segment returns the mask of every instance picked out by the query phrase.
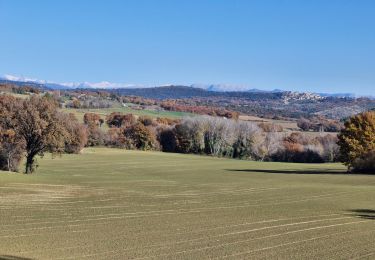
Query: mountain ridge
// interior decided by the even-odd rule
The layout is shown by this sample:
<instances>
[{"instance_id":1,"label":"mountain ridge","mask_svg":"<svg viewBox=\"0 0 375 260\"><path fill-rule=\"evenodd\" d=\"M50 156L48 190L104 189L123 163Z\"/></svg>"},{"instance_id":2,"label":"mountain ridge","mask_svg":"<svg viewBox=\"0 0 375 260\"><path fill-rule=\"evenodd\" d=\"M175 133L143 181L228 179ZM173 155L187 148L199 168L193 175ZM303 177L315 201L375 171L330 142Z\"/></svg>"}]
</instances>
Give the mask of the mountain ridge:
<instances>
[{"instance_id":1,"label":"mountain ridge","mask_svg":"<svg viewBox=\"0 0 375 260\"><path fill-rule=\"evenodd\" d=\"M142 89L150 89L170 87L189 87L193 89L201 89L210 92L227 92L234 93L232 92L247 93L286 93L315 94L323 97L356 98L355 94L351 93L323 93L309 92L291 91L278 89L270 90L263 90L255 88L249 88L243 85L215 84L200 84L182 85L174 84L155 86L149 86L133 84L115 83L105 81L93 83L87 82L75 82L59 83L55 82L24 77L19 77L11 75L5 75L0 78L0 82L15 83L21 85L25 85L29 84L35 86L56 90L83 89L93 89L117 90L121 90L127 93L126 89L136 91Z\"/></svg>"}]
</instances>

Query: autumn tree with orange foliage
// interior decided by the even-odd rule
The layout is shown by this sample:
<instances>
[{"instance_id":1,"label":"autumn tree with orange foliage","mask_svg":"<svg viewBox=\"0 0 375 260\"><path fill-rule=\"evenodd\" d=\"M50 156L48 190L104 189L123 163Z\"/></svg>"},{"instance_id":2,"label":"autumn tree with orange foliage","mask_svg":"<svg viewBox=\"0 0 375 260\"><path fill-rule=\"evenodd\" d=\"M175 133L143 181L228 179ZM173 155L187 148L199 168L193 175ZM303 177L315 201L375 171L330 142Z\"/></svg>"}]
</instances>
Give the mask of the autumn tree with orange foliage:
<instances>
[{"instance_id":1,"label":"autumn tree with orange foliage","mask_svg":"<svg viewBox=\"0 0 375 260\"><path fill-rule=\"evenodd\" d=\"M83 129L80 128L77 120L71 115L67 115L58 111L58 103L50 96L46 96L42 97L35 95L25 99L16 98L4 95L0 97L0 151L3 157L5 155L8 170L16 170L21 156L25 155L26 159L26 173L33 173L36 167L35 160L36 155L42 156L47 152L54 154L64 152L66 148L71 148L75 152L81 149L84 142Z\"/></svg>"},{"instance_id":2,"label":"autumn tree with orange foliage","mask_svg":"<svg viewBox=\"0 0 375 260\"><path fill-rule=\"evenodd\" d=\"M64 151L66 140L70 138L69 133L65 127L64 120L61 119L61 114L58 110L57 104L52 99L37 96L33 96L29 98L21 101L20 109L15 112L15 118L13 127L15 131L25 143L26 161L26 166L25 173L32 173L35 169L35 156L38 155L43 156L45 152L51 152L52 154L61 153Z\"/></svg>"},{"instance_id":3,"label":"autumn tree with orange foliage","mask_svg":"<svg viewBox=\"0 0 375 260\"><path fill-rule=\"evenodd\" d=\"M345 122L345 126L338 135L340 150L340 159L348 168L348 170L356 171L371 172L375 173L375 111L368 112L365 112L352 117Z\"/></svg>"},{"instance_id":4,"label":"autumn tree with orange foliage","mask_svg":"<svg viewBox=\"0 0 375 260\"><path fill-rule=\"evenodd\" d=\"M67 153L78 153L84 148L88 141L88 128L79 123L77 119L74 115L75 114L69 113L71 114L61 114L61 119L64 123L64 125L70 137L65 140L65 150L63 150Z\"/></svg>"},{"instance_id":5,"label":"autumn tree with orange foliage","mask_svg":"<svg viewBox=\"0 0 375 260\"><path fill-rule=\"evenodd\" d=\"M19 163L21 160L22 156L23 142L17 136L14 130L10 129L4 130L0 128L0 170L17 171Z\"/></svg>"},{"instance_id":6,"label":"autumn tree with orange foliage","mask_svg":"<svg viewBox=\"0 0 375 260\"><path fill-rule=\"evenodd\" d=\"M101 119L100 115L99 115L95 113L85 113L83 119L84 123L87 125L93 125L98 126L100 127L103 121Z\"/></svg>"},{"instance_id":7,"label":"autumn tree with orange foliage","mask_svg":"<svg viewBox=\"0 0 375 260\"><path fill-rule=\"evenodd\" d=\"M127 148L134 149L147 150L151 150L155 148L156 144L156 139L155 135L151 130L151 129L145 126L142 123L138 122L135 124L125 128L123 133L125 137L125 141L127 142Z\"/></svg>"},{"instance_id":8,"label":"autumn tree with orange foliage","mask_svg":"<svg viewBox=\"0 0 375 260\"><path fill-rule=\"evenodd\" d=\"M133 114L123 114L119 112L112 112L111 114L107 115L106 120L107 125L112 128L113 127L120 127L133 125L137 120Z\"/></svg>"}]
</instances>

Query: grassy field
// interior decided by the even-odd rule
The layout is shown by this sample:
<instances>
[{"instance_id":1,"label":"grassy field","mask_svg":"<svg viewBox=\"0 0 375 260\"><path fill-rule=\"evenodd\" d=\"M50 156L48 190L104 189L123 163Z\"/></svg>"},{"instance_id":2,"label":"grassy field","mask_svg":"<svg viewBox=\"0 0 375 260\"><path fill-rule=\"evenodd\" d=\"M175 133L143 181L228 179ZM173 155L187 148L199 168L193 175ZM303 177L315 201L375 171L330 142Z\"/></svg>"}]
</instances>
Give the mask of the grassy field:
<instances>
[{"instance_id":1,"label":"grassy field","mask_svg":"<svg viewBox=\"0 0 375 260\"><path fill-rule=\"evenodd\" d=\"M78 119L83 121L83 117L85 113L91 112L92 113L96 113L102 116L104 120L105 116L113 112L120 112L125 114L130 113L131 113L138 116L149 116L153 118L162 117L164 117L174 119L181 118L185 116L191 116L194 114L182 112L166 111L141 110L131 109L133 108L127 107L114 107L114 108L92 109L75 109L65 108L61 110L67 113L74 113L77 118Z\"/></svg>"},{"instance_id":2,"label":"grassy field","mask_svg":"<svg viewBox=\"0 0 375 260\"><path fill-rule=\"evenodd\" d=\"M284 131L299 131L299 128L296 121L286 120L278 120L263 118L258 117L254 116L246 115L240 115L239 118L240 120L253 122L258 123L273 123L282 126L284 129Z\"/></svg>"},{"instance_id":3,"label":"grassy field","mask_svg":"<svg viewBox=\"0 0 375 260\"><path fill-rule=\"evenodd\" d=\"M10 95L18 98L25 99L29 97L29 95L24 94L20 94L9 92L1 92L0 90L0 95Z\"/></svg>"},{"instance_id":4,"label":"grassy field","mask_svg":"<svg viewBox=\"0 0 375 260\"><path fill-rule=\"evenodd\" d=\"M343 173L344 168L337 164L324 164L320 165L252 162L188 155L96 148L86 150L80 155L67 155L54 159L47 156L40 160L37 174L30 176L0 172L0 259L7 259L11 256L16 259L225 259L375 259L375 175L348 175Z\"/></svg>"}]
</instances>

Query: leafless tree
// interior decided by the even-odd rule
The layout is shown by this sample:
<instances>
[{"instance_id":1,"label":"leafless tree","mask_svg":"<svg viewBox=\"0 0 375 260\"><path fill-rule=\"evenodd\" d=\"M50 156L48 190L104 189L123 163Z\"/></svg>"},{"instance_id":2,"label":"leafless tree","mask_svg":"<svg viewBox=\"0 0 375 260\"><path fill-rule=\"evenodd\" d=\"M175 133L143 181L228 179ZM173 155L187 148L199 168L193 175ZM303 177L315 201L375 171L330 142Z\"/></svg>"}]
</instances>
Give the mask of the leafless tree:
<instances>
[{"instance_id":1,"label":"leafless tree","mask_svg":"<svg viewBox=\"0 0 375 260\"><path fill-rule=\"evenodd\" d=\"M217 117L211 117L205 116L201 118L206 122L205 133L205 139L206 147L209 153L213 155L218 156L224 154L231 153L232 148L235 138L235 121L230 120Z\"/></svg>"},{"instance_id":2,"label":"leafless tree","mask_svg":"<svg viewBox=\"0 0 375 260\"><path fill-rule=\"evenodd\" d=\"M283 149L282 141L284 137L284 134L279 132L266 132L261 135L261 138L257 139L255 145L254 144L255 149L254 150L258 160L264 161L266 158L270 158L271 156L280 150Z\"/></svg>"},{"instance_id":3,"label":"leafless tree","mask_svg":"<svg viewBox=\"0 0 375 260\"><path fill-rule=\"evenodd\" d=\"M233 158L241 158L250 159L254 157L254 145L258 142L261 137L262 133L262 129L258 127L258 125L254 123L250 122L239 121L236 125L235 138L233 145Z\"/></svg>"}]
</instances>

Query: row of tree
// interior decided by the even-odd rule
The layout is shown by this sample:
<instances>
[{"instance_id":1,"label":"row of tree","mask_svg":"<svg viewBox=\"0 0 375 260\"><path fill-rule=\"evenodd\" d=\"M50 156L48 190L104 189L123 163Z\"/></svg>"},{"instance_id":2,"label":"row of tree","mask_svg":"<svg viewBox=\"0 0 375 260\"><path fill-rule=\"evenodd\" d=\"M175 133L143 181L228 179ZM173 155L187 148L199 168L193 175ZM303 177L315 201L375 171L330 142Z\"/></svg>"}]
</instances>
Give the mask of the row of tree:
<instances>
[{"instance_id":1,"label":"row of tree","mask_svg":"<svg viewBox=\"0 0 375 260\"><path fill-rule=\"evenodd\" d=\"M285 133L281 128L271 124L266 126L250 122L231 120L219 117L199 116L177 120L173 120L162 118L153 119L148 117L141 117L137 118L131 114L113 113L106 117L106 122L110 128L108 132L101 135L93 134L97 137L101 136L103 140L95 142L105 145L130 149L159 150L167 152L191 153L243 159L308 163L332 162L341 161L345 163L350 170L370 171L374 169L375 137L375 112L368 112L352 117L346 122L339 135L331 134L312 135L301 132ZM94 125L93 133L98 133L100 124L98 115L93 123L86 122L87 126Z\"/></svg>"},{"instance_id":2,"label":"row of tree","mask_svg":"<svg viewBox=\"0 0 375 260\"><path fill-rule=\"evenodd\" d=\"M177 142L178 146L175 151L192 153L203 153L216 156L265 161L313 162L334 161L338 156L328 156L327 151L336 155L337 150L336 140L334 136L328 135L313 137L299 133L288 134L284 132L279 132L276 127L270 131L265 131L256 124L250 122L227 120L221 118L203 117L187 118L173 129ZM309 153L316 155L313 157L303 155Z\"/></svg>"},{"instance_id":3,"label":"row of tree","mask_svg":"<svg viewBox=\"0 0 375 260\"><path fill-rule=\"evenodd\" d=\"M297 162L329 162L336 161L338 156L337 136L329 134L318 136L313 136L301 133L293 133L289 134L282 132L282 128L272 124L259 123L231 120L219 117L201 116L191 117L180 120L174 120L163 118L154 119L144 116L136 118L134 115L115 112L106 117L106 122L110 129L106 133L101 130L102 120L99 115L91 113L85 114L84 121L88 129L88 145L104 145L129 149L156 150L167 152L202 154L225 157L254 160L259 160Z\"/></svg>"},{"instance_id":4,"label":"row of tree","mask_svg":"<svg viewBox=\"0 0 375 260\"><path fill-rule=\"evenodd\" d=\"M306 162L312 163L342 161L351 169L366 171L373 170L375 166L375 112L367 112L350 118L339 135L331 134L312 135L300 132L294 133L283 132L281 128L271 125L259 125L255 123L229 119L220 117L200 116L175 120L164 118L155 119L145 116L137 117L131 114L112 113L104 119L93 113L84 114L84 124L79 123L73 114L66 114L59 111L57 102L51 95L42 96L34 95L27 99L21 99L10 96L0 95L0 169L16 171L23 156L26 157L25 173L31 173L35 170L36 164L35 157L49 151L53 154L64 153L78 153L86 146L92 146L103 145L128 149L155 150L170 152L201 154L223 157L265 161ZM102 131L104 122L109 126L108 131Z\"/></svg>"},{"instance_id":5,"label":"row of tree","mask_svg":"<svg viewBox=\"0 0 375 260\"><path fill-rule=\"evenodd\" d=\"M343 125L342 123L341 123L337 120L328 119L324 117L320 116L316 116L309 119L303 118L302 118L297 121L297 126L304 131L327 132L338 132L342 129Z\"/></svg>"}]
</instances>

